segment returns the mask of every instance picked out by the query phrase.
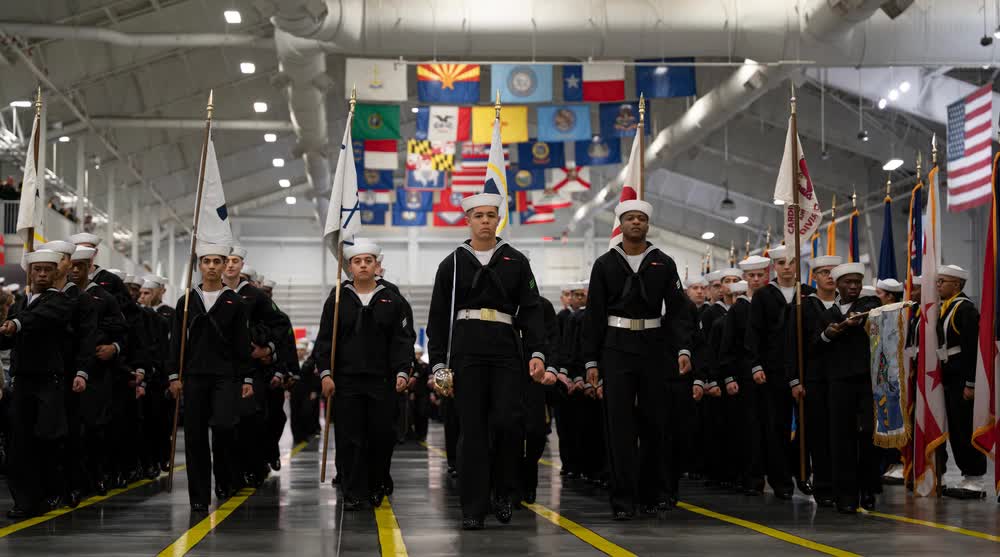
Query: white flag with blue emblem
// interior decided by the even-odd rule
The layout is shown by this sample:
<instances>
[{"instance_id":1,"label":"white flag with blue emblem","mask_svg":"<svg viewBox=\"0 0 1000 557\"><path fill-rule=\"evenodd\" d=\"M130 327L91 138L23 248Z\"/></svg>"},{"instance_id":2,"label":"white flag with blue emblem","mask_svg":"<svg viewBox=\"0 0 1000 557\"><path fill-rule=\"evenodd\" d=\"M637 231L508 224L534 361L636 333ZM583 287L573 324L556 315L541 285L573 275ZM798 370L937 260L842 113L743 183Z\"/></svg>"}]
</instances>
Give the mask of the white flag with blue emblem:
<instances>
[{"instance_id":1,"label":"white flag with blue emblem","mask_svg":"<svg viewBox=\"0 0 1000 557\"><path fill-rule=\"evenodd\" d=\"M506 179L506 165L501 138L501 121L498 116L494 123L493 132L486 173L483 193L500 194L502 201L499 210L500 218L496 234L499 236L509 222L509 210L508 191Z\"/></svg>"},{"instance_id":2,"label":"white flag with blue emblem","mask_svg":"<svg viewBox=\"0 0 1000 557\"><path fill-rule=\"evenodd\" d=\"M41 226L42 222L42 211L44 204L39 200L38 183L38 174L36 168L36 150L38 146L40 130L38 128L39 119L35 117L25 159L22 187L16 227L17 233L22 235L26 246L29 241L29 237L33 230L36 235L42 234Z\"/></svg>"},{"instance_id":3,"label":"white flag with blue emblem","mask_svg":"<svg viewBox=\"0 0 1000 557\"><path fill-rule=\"evenodd\" d=\"M200 216L197 226L197 235L199 243L218 244L232 246L234 241L220 173L213 141L209 132L207 147L207 154L204 167L204 180Z\"/></svg>"},{"instance_id":4,"label":"white flag with blue emblem","mask_svg":"<svg viewBox=\"0 0 1000 557\"><path fill-rule=\"evenodd\" d=\"M353 145L351 135L351 130L353 115L353 110L346 124L337 164L334 175L330 201L328 209L324 232L324 238L328 247L335 256L338 252L338 246L340 242L352 243L354 237L360 232L361 226L360 202L358 194L357 173L353 151Z\"/></svg>"}]
</instances>

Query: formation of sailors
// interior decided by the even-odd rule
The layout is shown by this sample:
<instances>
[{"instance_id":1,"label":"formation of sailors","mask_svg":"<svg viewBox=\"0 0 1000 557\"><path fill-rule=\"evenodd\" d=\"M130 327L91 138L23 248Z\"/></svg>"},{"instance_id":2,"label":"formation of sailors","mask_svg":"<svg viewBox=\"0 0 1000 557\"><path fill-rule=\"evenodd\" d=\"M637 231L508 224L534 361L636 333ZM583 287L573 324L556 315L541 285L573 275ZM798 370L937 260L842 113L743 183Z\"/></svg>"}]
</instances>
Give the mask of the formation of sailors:
<instances>
[{"instance_id":1,"label":"formation of sailors","mask_svg":"<svg viewBox=\"0 0 1000 557\"><path fill-rule=\"evenodd\" d=\"M444 424L449 476L458 480L464 529L483 529L487 515L509 523L515 503L536 501L539 465L554 419L564 480L606 489L615 520L665 513L677 505L682 476L711 487L760 497L768 485L778 499L791 499L795 490L845 514L874 508L883 483L901 483L901 453L874 447L869 345L864 314L879 305L901 301L904 287L895 280L880 280L871 295L863 290L864 265L822 255L809 261L813 285L795 283L797 257L783 246L683 284L674 260L647 239L653 208L642 200L623 201L615 208L621 239L593 263L589 279L564 286L559 312L541 296L528 257L497 235L502 197L480 193L462 200L471 235L437 267L427 323L427 355L418 344L412 308L397 287L383 278L381 247L361 237L343 250L347 281L329 293L312 347L296 342L289 319L269 298L273 283L259 282L240 247L202 244L195 249L201 282L171 308L162 301L164 282L153 276L139 281L93 265L100 239L87 233L44 245L26 256L32 290L0 326L0 347L12 349L10 484L15 502L10 517L27 516L163 472L169 463L171 421L176 400L181 399L189 495L193 511L207 511L213 489L220 502L242 487L259 485L282 464L276 448L285 424L285 390L292 392L292 432L298 442L316 434L320 400L332 403L336 477L346 510L379 505L394 489L391 471L393 448L409 431L425 437L427 416L434 407ZM938 331L952 452L965 479L944 493L961 497L980 497L986 461L970 444L979 312L962 291L969 272L951 265L942 267L935 285L942 301ZM806 473L800 470L796 409L799 398L807 401ZM803 380L798 377L794 308L797 290L802 295ZM916 359L918 311L912 311L908 356ZM919 277L910 296L919 299Z\"/></svg>"}]
</instances>

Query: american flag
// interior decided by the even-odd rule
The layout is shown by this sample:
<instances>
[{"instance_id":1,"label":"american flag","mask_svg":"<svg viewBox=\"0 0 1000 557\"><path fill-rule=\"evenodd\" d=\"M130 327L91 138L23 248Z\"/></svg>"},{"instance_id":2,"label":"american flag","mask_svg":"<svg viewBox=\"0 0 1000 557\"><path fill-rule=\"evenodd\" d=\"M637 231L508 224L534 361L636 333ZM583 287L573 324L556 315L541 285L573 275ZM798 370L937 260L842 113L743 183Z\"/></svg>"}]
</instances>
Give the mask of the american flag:
<instances>
[{"instance_id":1,"label":"american flag","mask_svg":"<svg viewBox=\"0 0 1000 557\"><path fill-rule=\"evenodd\" d=\"M490 147L488 144L481 144L463 143L461 149L462 162L452 171L451 189L455 192L470 193L478 193L482 192L485 180ZM509 162L509 152L506 146L503 150L505 162Z\"/></svg>"},{"instance_id":2,"label":"american flag","mask_svg":"<svg viewBox=\"0 0 1000 557\"><path fill-rule=\"evenodd\" d=\"M992 140L992 85L985 85L964 98L948 106L947 144L947 196L949 211L961 211L989 203L992 199L991 176Z\"/></svg>"}]
</instances>

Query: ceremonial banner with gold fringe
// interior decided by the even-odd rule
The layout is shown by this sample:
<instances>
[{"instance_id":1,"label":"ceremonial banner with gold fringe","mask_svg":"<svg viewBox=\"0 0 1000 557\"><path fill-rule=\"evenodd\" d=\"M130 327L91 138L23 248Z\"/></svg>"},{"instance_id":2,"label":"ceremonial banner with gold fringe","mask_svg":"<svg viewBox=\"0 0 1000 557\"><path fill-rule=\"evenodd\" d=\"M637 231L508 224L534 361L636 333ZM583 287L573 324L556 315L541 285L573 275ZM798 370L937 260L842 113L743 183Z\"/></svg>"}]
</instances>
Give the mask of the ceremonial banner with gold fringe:
<instances>
[{"instance_id":1,"label":"ceremonial banner with gold fringe","mask_svg":"<svg viewBox=\"0 0 1000 557\"><path fill-rule=\"evenodd\" d=\"M884 448L901 448L906 446L912 435L912 425L904 409L907 393L906 369L904 357L907 330L905 314L906 302L899 302L874 309L868 315L867 326L870 342L870 368L873 396L873 406L875 419L873 441L875 445Z\"/></svg>"}]
</instances>

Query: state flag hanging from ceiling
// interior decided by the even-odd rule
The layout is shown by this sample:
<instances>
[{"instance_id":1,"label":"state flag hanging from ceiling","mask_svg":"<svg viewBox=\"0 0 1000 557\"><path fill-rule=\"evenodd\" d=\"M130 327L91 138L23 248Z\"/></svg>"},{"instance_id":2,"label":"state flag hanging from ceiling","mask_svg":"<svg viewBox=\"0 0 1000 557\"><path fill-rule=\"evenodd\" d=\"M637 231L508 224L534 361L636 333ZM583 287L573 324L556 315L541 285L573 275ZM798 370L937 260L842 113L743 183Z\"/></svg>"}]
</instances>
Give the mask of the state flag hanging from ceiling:
<instances>
[{"instance_id":1,"label":"state flag hanging from ceiling","mask_svg":"<svg viewBox=\"0 0 1000 557\"><path fill-rule=\"evenodd\" d=\"M364 168L380 170L396 170L398 167L398 158L397 141L393 139L386 139L382 140L366 140L364 143Z\"/></svg>"},{"instance_id":2,"label":"state flag hanging from ceiling","mask_svg":"<svg viewBox=\"0 0 1000 557\"><path fill-rule=\"evenodd\" d=\"M470 135L471 111L470 107L446 106L424 106L417 109L415 138L435 141L456 142L468 140Z\"/></svg>"},{"instance_id":3,"label":"state flag hanging from ceiling","mask_svg":"<svg viewBox=\"0 0 1000 557\"><path fill-rule=\"evenodd\" d=\"M357 99L364 101L401 102L407 100L407 67L405 63L389 59L379 59L347 58L345 65L345 98L350 99L353 87L357 86Z\"/></svg>"},{"instance_id":4,"label":"state flag hanging from ceiling","mask_svg":"<svg viewBox=\"0 0 1000 557\"><path fill-rule=\"evenodd\" d=\"M600 132L602 137L634 137L638 128L639 118L638 102L627 102L625 103L612 103L600 105L599 110ZM645 125L644 129L647 136L651 133L650 126Z\"/></svg>"},{"instance_id":5,"label":"state flag hanging from ceiling","mask_svg":"<svg viewBox=\"0 0 1000 557\"><path fill-rule=\"evenodd\" d=\"M565 165L565 151L563 143L559 142L555 143L551 143L539 140L530 140L529 142L518 144L518 167L524 169L531 170L557 167L561 167Z\"/></svg>"},{"instance_id":6,"label":"state flag hanging from ceiling","mask_svg":"<svg viewBox=\"0 0 1000 557\"><path fill-rule=\"evenodd\" d=\"M394 206L392 213L392 226L401 227L418 227L427 225L427 212L406 210Z\"/></svg>"},{"instance_id":7,"label":"state flag hanging from ceiling","mask_svg":"<svg viewBox=\"0 0 1000 557\"><path fill-rule=\"evenodd\" d=\"M551 102L552 98L552 66L547 64L492 64L490 68L491 74L491 92L499 89L501 93L501 99L507 104Z\"/></svg>"},{"instance_id":8,"label":"state flag hanging from ceiling","mask_svg":"<svg viewBox=\"0 0 1000 557\"><path fill-rule=\"evenodd\" d=\"M384 207L386 210L393 199L393 190L368 190L366 191L359 191L358 196L359 204L363 205Z\"/></svg>"},{"instance_id":9,"label":"state flag hanging from ceiling","mask_svg":"<svg viewBox=\"0 0 1000 557\"><path fill-rule=\"evenodd\" d=\"M441 171L452 171L455 167L454 157L455 153L455 144L448 142L438 142L427 140L412 139L407 142L407 169L413 170L423 168L428 168Z\"/></svg>"},{"instance_id":10,"label":"state flag hanging from ceiling","mask_svg":"<svg viewBox=\"0 0 1000 557\"><path fill-rule=\"evenodd\" d=\"M378 225L386 225L386 214L389 207L382 205L366 205L362 204L360 207L361 221L363 226Z\"/></svg>"},{"instance_id":11,"label":"state flag hanging from ceiling","mask_svg":"<svg viewBox=\"0 0 1000 557\"><path fill-rule=\"evenodd\" d=\"M528 141L527 106L503 106L501 113L501 142L505 145L513 143L520 143ZM488 144L492 141L493 126L495 118L495 108L491 106L478 106L472 108L472 142L479 144Z\"/></svg>"},{"instance_id":12,"label":"state flag hanging from ceiling","mask_svg":"<svg viewBox=\"0 0 1000 557\"><path fill-rule=\"evenodd\" d=\"M660 98L696 96L695 70L694 66L658 64L656 65L639 65L635 66L637 95L642 94L647 98ZM675 62L694 62L694 58L667 58L660 60L640 60L637 62L662 62L666 63Z\"/></svg>"},{"instance_id":13,"label":"state flag hanging from ceiling","mask_svg":"<svg viewBox=\"0 0 1000 557\"><path fill-rule=\"evenodd\" d=\"M449 188L445 188L440 195L440 202L433 204L433 222L434 226L447 227L459 227L466 225L465 214L461 206L461 200L472 193L463 193L454 191Z\"/></svg>"},{"instance_id":14,"label":"state flag hanging from ceiling","mask_svg":"<svg viewBox=\"0 0 1000 557\"><path fill-rule=\"evenodd\" d=\"M418 88L418 97L421 102L444 104L475 104L479 99L480 66L475 64L420 64L417 68Z\"/></svg>"},{"instance_id":15,"label":"state flag hanging from ceiling","mask_svg":"<svg viewBox=\"0 0 1000 557\"><path fill-rule=\"evenodd\" d=\"M545 171L541 169L528 169L508 168L507 173L508 186L511 192L534 190L541 190L545 188Z\"/></svg>"},{"instance_id":16,"label":"state flag hanging from ceiling","mask_svg":"<svg viewBox=\"0 0 1000 557\"><path fill-rule=\"evenodd\" d=\"M574 159L577 165L582 167L590 166L620 164L622 160L621 151L621 140L618 138L607 138L600 136L595 136L591 139L586 141L580 141L574 142Z\"/></svg>"},{"instance_id":17,"label":"state flag hanging from ceiling","mask_svg":"<svg viewBox=\"0 0 1000 557\"><path fill-rule=\"evenodd\" d=\"M354 139L400 139L400 105L369 104L357 103L352 123L352 135Z\"/></svg>"},{"instance_id":18,"label":"state flag hanging from ceiling","mask_svg":"<svg viewBox=\"0 0 1000 557\"><path fill-rule=\"evenodd\" d=\"M527 192L529 195L529 199L533 207L540 210L551 211L568 208L572 206L572 201L568 195L561 192L548 189L543 190Z\"/></svg>"},{"instance_id":19,"label":"state flag hanging from ceiling","mask_svg":"<svg viewBox=\"0 0 1000 557\"><path fill-rule=\"evenodd\" d=\"M434 193L431 191L419 191L403 189L396 189L396 201L393 209L412 211L419 211L424 212L432 210Z\"/></svg>"},{"instance_id":20,"label":"state flag hanging from ceiling","mask_svg":"<svg viewBox=\"0 0 1000 557\"><path fill-rule=\"evenodd\" d=\"M601 62L579 65L569 65L563 66L563 81L564 101L604 102L619 101L625 99L625 90L624 83L625 71L623 62Z\"/></svg>"},{"instance_id":21,"label":"state flag hanging from ceiling","mask_svg":"<svg viewBox=\"0 0 1000 557\"><path fill-rule=\"evenodd\" d=\"M382 170L365 168L365 140L352 139L353 154L355 162L358 187L359 190L369 190L374 189L379 190L392 189L393 185L393 170Z\"/></svg>"},{"instance_id":22,"label":"state flag hanging from ceiling","mask_svg":"<svg viewBox=\"0 0 1000 557\"><path fill-rule=\"evenodd\" d=\"M553 142L572 141L589 139L592 134L590 111L588 105L558 105L537 107L537 118L538 140Z\"/></svg>"},{"instance_id":23,"label":"state flag hanging from ceiling","mask_svg":"<svg viewBox=\"0 0 1000 557\"><path fill-rule=\"evenodd\" d=\"M522 191L517 193L516 200L516 209L519 215L519 220L521 225L541 224L555 222L555 215L553 211L540 209L534 206L529 197L527 192Z\"/></svg>"},{"instance_id":24,"label":"state flag hanging from ceiling","mask_svg":"<svg viewBox=\"0 0 1000 557\"><path fill-rule=\"evenodd\" d=\"M565 194L575 192L588 191L591 187L589 168L583 167L578 167L572 162L564 167L552 169L551 174L551 179L547 185L547 189L561 192Z\"/></svg>"}]
</instances>

